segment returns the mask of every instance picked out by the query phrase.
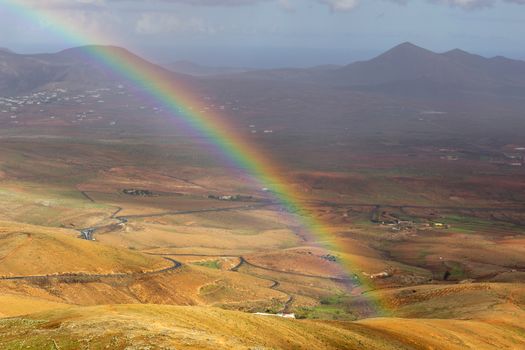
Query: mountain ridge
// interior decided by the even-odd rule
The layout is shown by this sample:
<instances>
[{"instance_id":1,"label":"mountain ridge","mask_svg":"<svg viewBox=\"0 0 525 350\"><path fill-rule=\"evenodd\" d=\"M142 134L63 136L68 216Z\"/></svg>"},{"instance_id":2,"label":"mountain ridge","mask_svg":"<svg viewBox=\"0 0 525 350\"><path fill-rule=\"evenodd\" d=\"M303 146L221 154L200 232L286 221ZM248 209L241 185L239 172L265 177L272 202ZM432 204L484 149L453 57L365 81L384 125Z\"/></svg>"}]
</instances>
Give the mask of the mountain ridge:
<instances>
[{"instance_id":1,"label":"mountain ridge","mask_svg":"<svg viewBox=\"0 0 525 350\"><path fill-rule=\"evenodd\" d=\"M510 93L516 95L521 94L525 88L525 61L515 60L499 56L488 58L459 49L455 49L441 53L437 53L418 46L406 41L369 60L355 62L341 67L326 69L306 68L262 70L234 75L234 79L272 80L301 83L315 83L330 87L343 88L371 91L389 94L412 94L429 96L458 94L463 93L489 93L498 95Z\"/></svg>"},{"instance_id":2,"label":"mountain ridge","mask_svg":"<svg viewBox=\"0 0 525 350\"><path fill-rule=\"evenodd\" d=\"M0 94L16 94L44 88L51 83L69 86L84 85L91 85L105 81L114 81L117 76L111 68L101 63L98 57L94 57L92 52L102 51L106 56L129 60L176 79L192 79L191 76L207 79L226 78L232 80L258 80L293 83L316 84L329 87L374 90L384 93L414 93L432 95L436 93L489 92L495 94L506 94L517 95L525 91L525 61L515 60L499 56L488 58L462 50L458 48L441 53L431 51L408 42L404 42L369 60L356 62L343 66L327 65L308 68L290 68L244 71L240 68L200 66L190 62L179 63L178 73L173 67L157 65L146 60L124 48L116 46L99 46L95 45L71 48L54 53L46 54L23 55L0 50Z\"/></svg>"},{"instance_id":3,"label":"mountain ridge","mask_svg":"<svg viewBox=\"0 0 525 350\"><path fill-rule=\"evenodd\" d=\"M0 95L16 95L44 89L51 85L55 88L60 87L71 89L82 89L88 86L95 86L114 81L122 78L111 66L104 63L105 58L112 57L117 61L126 60L147 68L148 70L160 72L175 79L187 79L188 77L182 74L172 72L137 55L124 48L116 46L89 45L70 48L53 53L29 54L19 54L8 51L0 51Z\"/></svg>"}]
</instances>

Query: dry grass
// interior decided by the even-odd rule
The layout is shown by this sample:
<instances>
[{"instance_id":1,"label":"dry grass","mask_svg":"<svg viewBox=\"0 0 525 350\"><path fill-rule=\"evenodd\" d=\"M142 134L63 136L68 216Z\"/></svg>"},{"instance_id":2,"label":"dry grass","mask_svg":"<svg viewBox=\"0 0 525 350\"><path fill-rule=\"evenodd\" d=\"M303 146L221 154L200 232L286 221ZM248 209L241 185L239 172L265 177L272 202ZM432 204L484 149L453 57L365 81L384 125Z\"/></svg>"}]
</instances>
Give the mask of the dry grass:
<instances>
[{"instance_id":1,"label":"dry grass","mask_svg":"<svg viewBox=\"0 0 525 350\"><path fill-rule=\"evenodd\" d=\"M53 302L45 299L20 295L3 293L0 297L0 317L4 318L17 316L46 311L59 308L70 307L70 305L57 302Z\"/></svg>"},{"instance_id":2,"label":"dry grass","mask_svg":"<svg viewBox=\"0 0 525 350\"><path fill-rule=\"evenodd\" d=\"M4 349L16 349L21 346L31 349L39 349L55 345L62 349L76 349L88 346L92 348L137 349L146 347L157 348L197 349L392 349L492 349L499 348L518 349L524 340L523 329L512 322L517 320L477 321L389 319L374 319L357 323L300 321L259 316L211 308L193 307L176 307L145 305L120 305L56 310L24 317L0 320L0 343Z\"/></svg>"},{"instance_id":3,"label":"dry grass","mask_svg":"<svg viewBox=\"0 0 525 350\"><path fill-rule=\"evenodd\" d=\"M169 266L167 262L159 257L145 255L138 252L111 247L95 242L90 242L77 238L78 233L69 230L36 226L10 222L0 222L0 275L6 276L47 275L70 273L105 274L118 273L128 273L154 270Z\"/></svg>"}]
</instances>

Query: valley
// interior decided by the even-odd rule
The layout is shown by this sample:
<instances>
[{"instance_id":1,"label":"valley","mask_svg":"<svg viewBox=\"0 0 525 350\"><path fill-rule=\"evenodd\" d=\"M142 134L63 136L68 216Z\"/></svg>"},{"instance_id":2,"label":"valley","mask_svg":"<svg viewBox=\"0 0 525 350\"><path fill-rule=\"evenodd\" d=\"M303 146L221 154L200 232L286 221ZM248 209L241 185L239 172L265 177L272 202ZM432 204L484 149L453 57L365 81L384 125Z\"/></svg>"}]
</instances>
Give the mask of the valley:
<instances>
[{"instance_id":1,"label":"valley","mask_svg":"<svg viewBox=\"0 0 525 350\"><path fill-rule=\"evenodd\" d=\"M326 87L326 81L298 86L294 79L283 81L260 77L273 72L241 73L209 77L174 77L179 84L189 84L199 99L194 108L220 114L234 130L272 160L287 183L262 183L226 156L217 145L188 126L184 119L129 82L104 78L104 72L85 63L79 73L70 67L79 62L75 51L65 51L60 60L75 79L41 81L29 91L0 98L0 317L0 343L4 349L32 348L87 349L149 346L163 348L429 349L517 349L524 342L525 268L525 176L521 97L514 98L511 105L492 91L485 101L473 107L466 99L460 107L427 96L417 99L386 92ZM292 191L300 207L289 206L275 190L280 185ZM404 55L413 55L414 48L398 47ZM80 72L89 82L79 85ZM291 313L295 319L272 316Z\"/></svg>"}]
</instances>

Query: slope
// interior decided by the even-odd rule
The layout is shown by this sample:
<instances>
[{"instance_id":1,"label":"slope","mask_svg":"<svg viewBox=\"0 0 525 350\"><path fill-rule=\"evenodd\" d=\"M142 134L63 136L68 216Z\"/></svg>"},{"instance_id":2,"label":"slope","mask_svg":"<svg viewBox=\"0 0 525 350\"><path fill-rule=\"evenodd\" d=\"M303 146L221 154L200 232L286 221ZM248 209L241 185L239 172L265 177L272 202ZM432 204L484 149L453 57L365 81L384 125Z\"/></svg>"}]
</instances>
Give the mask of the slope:
<instances>
[{"instance_id":1,"label":"slope","mask_svg":"<svg viewBox=\"0 0 525 350\"><path fill-rule=\"evenodd\" d=\"M104 274L119 273L130 273L160 269L170 266L168 262L158 257L149 256L127 250L107 246L97 243L79 239L74 231L54 228L47 228L9 222L0 222L0 276L7 276L48 275L70 273Z\"/></svg>"},{"instance_id":2,"label":"slope","mask_svg":"<svg viewBox=\"0 0 525 350\"><path fill-rule=\"evenodd\" d=\"M23 346L28 349L56 348L63 349L93 348L132 349L147 348L208 349L423 349L432 348L449 349L476 349L515 348L525 340L519 329L510 324L493 322L471 321L379 319L357 323L339 322L301 321L254 315L211 308L144 305L119 305L61 309L18 318L0 320L0 343L4 349L17 349Z\"/></svg>"}]
</instances>

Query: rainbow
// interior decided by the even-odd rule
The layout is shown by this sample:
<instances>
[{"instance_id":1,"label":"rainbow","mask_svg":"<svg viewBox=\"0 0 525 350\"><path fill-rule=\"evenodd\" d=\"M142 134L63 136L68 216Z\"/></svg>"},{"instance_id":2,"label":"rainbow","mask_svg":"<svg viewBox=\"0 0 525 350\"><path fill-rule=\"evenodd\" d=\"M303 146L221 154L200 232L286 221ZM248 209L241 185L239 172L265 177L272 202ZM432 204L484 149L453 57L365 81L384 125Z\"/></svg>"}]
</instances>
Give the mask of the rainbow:
<instances>
[{"instance_id":1,"label":"rainbow","mask_svg":"<svg viewBox=\"0 0 525 350\"><path fill-rule=\"evenodd\" d=\"M10 0L0 0L0 7L25 20L38 23L44 21L52 31L67 41L70 45L82 46L86 55L108 67L111 71L131 82L160 103L175 116L182 119L189 127L203 136L231 161L250 175L262 186L270 188L280 203L291 211L301 213L300 218L302 227L327 249L338 249L337 238L330 226L315 216L314 211L301 198L302 194L281 175L286 173L281 171L279 166L266 157L242 136L217 112L200 111L202 103L192 94L191 89L166 75L164 71L144 61L135 59L124 50L115 50L108 46L94 46L93 43L106 42L107 38L99 37L82 32L80 28L73 27L57 13L41 7L35 8L22 1ZM370 282L359 276L358 260L345 258L340 264L346 275L367 289L371 288ZM382 301L369 298L369 306L379 314L386 308Z\"/></svg>"}]
</instances>

